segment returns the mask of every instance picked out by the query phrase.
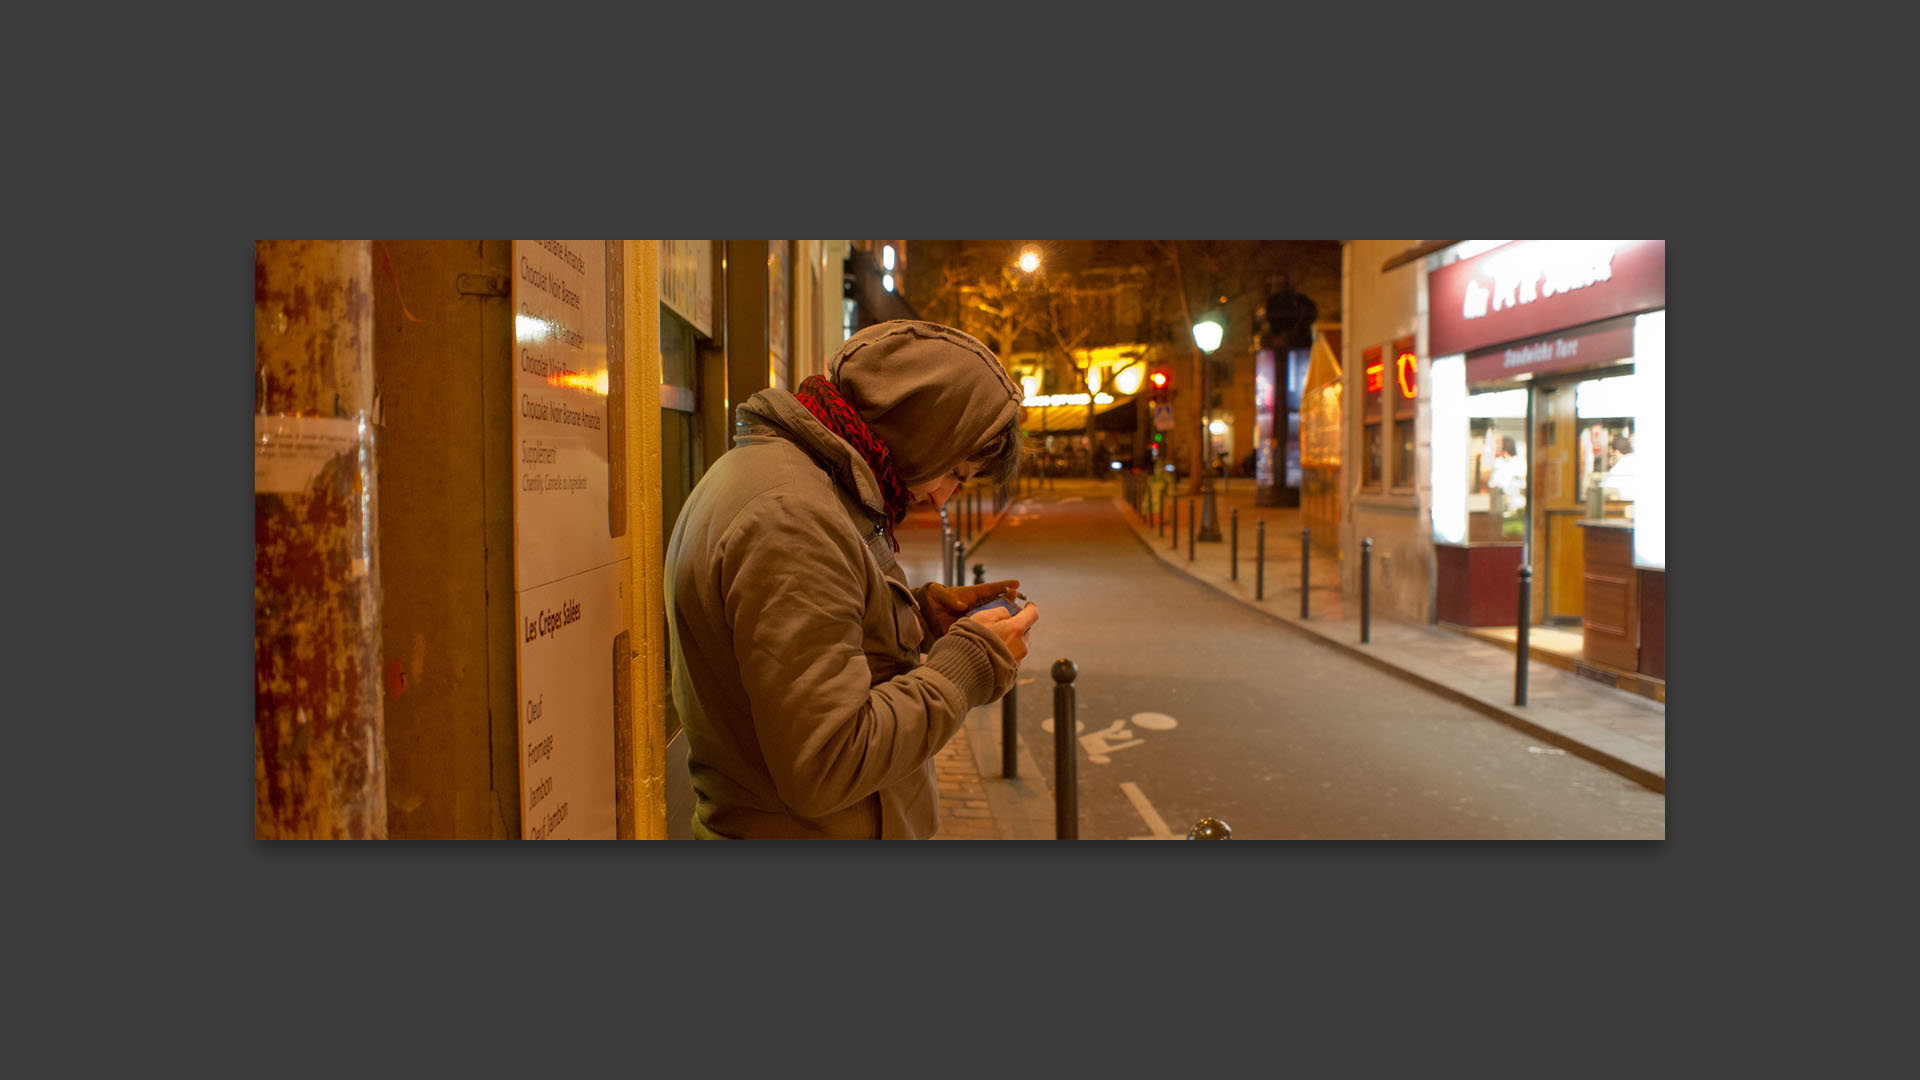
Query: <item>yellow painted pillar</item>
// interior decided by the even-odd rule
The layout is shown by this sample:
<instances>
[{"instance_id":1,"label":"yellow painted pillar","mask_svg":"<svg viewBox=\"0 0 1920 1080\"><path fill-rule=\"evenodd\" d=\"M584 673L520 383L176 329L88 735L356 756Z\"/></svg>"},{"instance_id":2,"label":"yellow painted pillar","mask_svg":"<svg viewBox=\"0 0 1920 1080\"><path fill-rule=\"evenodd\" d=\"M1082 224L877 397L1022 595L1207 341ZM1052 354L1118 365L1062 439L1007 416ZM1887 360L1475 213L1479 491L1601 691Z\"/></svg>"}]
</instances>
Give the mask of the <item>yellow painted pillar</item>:
<instances>
[{"instance_id":1,"label":"yellow painted pillar","mask_svg":"<svg viewBox=\"0 0 1920 1080\"><path fill-rule=\"evenodd\" d=\"M666 839L665 760L666 657L669 649L664 598L664 537L660 403L659 241L624 241L626 311L624 320L625 354L627 529L634 587L629 592L629 626L633 653L630 667L631 733L620 741L628 760L621 763L622 783L623 819L633 822L633 839Z\"/></svg>"},{"instance_id":2,"label":"yellow painted pillar","mask_svg":"<svg viewBox=\"0 0 1920 1080\"><path fill-rule=\"evenodd\" d=\"M382 717L373 431L368 421L373 395L370 243L365 241L263 241L256 243L256 494L255 498L256 838L385 838L387 831L384 734Z\"/></svg>"}]
</instances>

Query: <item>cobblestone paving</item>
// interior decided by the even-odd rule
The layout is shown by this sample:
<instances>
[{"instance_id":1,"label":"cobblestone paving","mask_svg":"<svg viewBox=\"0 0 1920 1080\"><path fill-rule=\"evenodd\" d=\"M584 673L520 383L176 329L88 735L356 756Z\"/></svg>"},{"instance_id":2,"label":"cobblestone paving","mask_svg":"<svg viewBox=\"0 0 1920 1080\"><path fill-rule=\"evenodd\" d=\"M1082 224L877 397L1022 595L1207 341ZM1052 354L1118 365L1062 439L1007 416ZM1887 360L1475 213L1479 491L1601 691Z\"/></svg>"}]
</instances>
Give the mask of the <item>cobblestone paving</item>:
<instances>
[{"instance_id":1,"label":"cobblestone paving","mask_svg":"<svg viewBox=\"0 0 1920 1080\"><path fill-rule=\"evenodd\" d=\"M974 763L966 729L962 727L935 759L940 824L934 840L991 840L1003 838L1000 826L993 818L979 772Z\"/></svg>"}]
</instances>

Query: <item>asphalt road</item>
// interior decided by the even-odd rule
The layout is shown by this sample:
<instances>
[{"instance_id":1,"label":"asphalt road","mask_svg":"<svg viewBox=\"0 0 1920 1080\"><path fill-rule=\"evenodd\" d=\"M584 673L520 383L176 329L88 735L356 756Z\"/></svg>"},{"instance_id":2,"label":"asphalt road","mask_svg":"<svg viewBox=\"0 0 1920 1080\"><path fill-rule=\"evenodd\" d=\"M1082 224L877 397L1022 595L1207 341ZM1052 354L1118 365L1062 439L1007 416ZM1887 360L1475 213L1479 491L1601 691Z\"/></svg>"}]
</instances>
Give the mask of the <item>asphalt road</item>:
<instances>
[{"instance_id":1,"label":"asphalt road","mask_svg":"<svg viewBox=\"0 0 1920 1080\"><path fill-rule=\"evenodd\" d=\"M1110 500L1061 494L1018 498L1009 514L968 561L985 565L988 580L1015 576L1042 611L1016 692L1021 735L1051 786L1054 760L1052 660L1065 657L1077 664L1079 834L1082 839L1181 838L1200 817L1220 817L1239 839L1655 839L1665 835L1665 797L1304 636L1299 631L1218 593L1158 561L1131 532Z\"/></svg>"}]
</instances>

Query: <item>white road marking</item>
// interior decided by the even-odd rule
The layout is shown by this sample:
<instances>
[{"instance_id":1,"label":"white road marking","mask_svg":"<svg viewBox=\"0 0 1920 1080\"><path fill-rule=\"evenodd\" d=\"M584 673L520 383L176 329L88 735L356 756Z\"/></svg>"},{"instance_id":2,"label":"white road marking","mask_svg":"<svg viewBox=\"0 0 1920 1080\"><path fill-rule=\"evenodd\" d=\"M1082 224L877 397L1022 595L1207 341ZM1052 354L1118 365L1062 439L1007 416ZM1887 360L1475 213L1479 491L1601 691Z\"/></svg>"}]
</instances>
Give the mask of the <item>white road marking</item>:
<instances>
[{"instance_id":1,"label":"white road marking","mask_svg":"<svg viewBox=\"0 0 1920 1080\"><path fill-rule=\"evenodd\" d=\"M1130 719L1133 724L1142 728L1159 731L1170 730L1176 727L1178 722L1172 717L1163 713L1144 712L1133 714Z\"/></svg>"},{"instance_id":2,"label":"white road marking","mask_svg":"<svg viewBox=\"0 0 1920 1080\"><path fill-rule=\"evenodd\" d=\"M1103 731L1079 736L1079 740L1088 754L1089 762L1097 764L1108 764L1111 760L1110 751L1143 744L1144 740L1136 739L1126 742L1108 742L1110 738L1116 740L1130 739L1133 733L1125 727L1127 720L1115 720ZM1076 732L1083 729L1077 725Z\"/></svg>"},{"instance_id":3,"label":"white road marking","mask_svg":"<svg viewBox=\"0 0 1920 1080\"><path fill-rule=\"evenodd\" d=\"M1152 839L1171 840L1175 838L1163 819L1143 794L1137 784L1129 781L1120 784L1120 788L1150 829L1153 835L1146 837L1135 837L1132 839Z\"/></svg>"}]
</instances>

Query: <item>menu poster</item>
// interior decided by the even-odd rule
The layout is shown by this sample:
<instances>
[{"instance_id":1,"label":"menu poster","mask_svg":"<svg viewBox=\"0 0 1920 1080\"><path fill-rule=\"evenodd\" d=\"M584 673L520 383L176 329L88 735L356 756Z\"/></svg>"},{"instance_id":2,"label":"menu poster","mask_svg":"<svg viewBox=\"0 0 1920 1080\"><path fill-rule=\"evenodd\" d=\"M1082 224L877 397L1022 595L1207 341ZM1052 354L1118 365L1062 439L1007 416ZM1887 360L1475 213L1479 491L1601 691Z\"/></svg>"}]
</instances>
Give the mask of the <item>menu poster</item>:
<instances>
[{"instance_id":1,"label":"menu poster","mask_svg":"<svg viewBox=\"0 0 1920 1080\"><path fill-rule=\"evenodd\" d=\"M613 839L616 835L613 641L622 630L622 564L611 564L516 594L519 666L519 711L522 837L528 839Z\"/></svg>"},{"instance_id":2,"label":"menu poster","mask_svg":"<svg viewBox=\"0 0 1920 1080\"><path fill-rule=\"evenodd\" d=\"M608 247L607 241L512 241L514 502L516 646L522 837L532 839L616 837L614 673L613 641L625 628L623 576L628 568L610 529Z\"/></svg>"}]
</instances>

